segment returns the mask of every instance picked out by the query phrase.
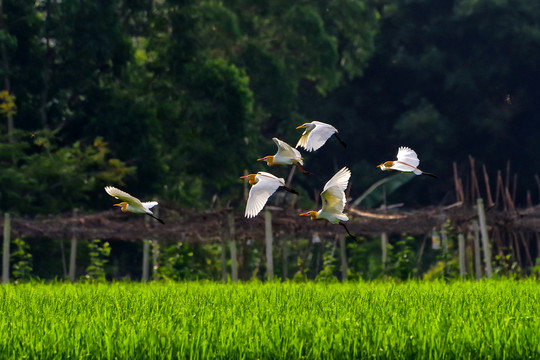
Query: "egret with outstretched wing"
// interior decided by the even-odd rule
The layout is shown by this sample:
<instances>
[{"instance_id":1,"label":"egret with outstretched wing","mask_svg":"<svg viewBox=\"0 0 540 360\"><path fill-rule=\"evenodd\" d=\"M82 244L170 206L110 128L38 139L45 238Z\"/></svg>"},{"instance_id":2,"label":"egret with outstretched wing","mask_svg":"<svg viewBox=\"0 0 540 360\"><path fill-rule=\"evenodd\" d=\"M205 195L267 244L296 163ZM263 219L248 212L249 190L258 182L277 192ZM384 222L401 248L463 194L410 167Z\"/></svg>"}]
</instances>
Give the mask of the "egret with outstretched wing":
<instances>
[{"instance_id":1,"label":"egret with outstretched wing","mask_svg":"<svg viewBox=\"0 0 540 360\"><path fill-rule=\"evenodd\" d=\"M256 174L251 174L239 177L247 179L252 186L250 190L245 212L245 217L250 218L254 217L262 210L269 198L277 189L282 188L292 193L297 194L297 192L286 186L283 178L279 178L267 172L259 172Z\"/></svg>"},{"instance_id":2,"label":"egret with outstretched wing","mask_svg":"<svg viewBox=\"0 0 540 360\"><path fill-rule=\"evenodd\" d=\"M344 148L346 146L345 142L337 135L338 131L335 127L326 123L315 121L308 123L304 123L296 128L299 129L303 128L305 129L296 146L302 147L307 151L314 151L318 149L325 144L328 139L332 136L335 136Z\"/></svg>"},{"instance_id":3,"label":"egret with outstretched wing","mask_svg":"<svg viewBox=\"0 0 540 360\"><path fill-rule=\"evenodd\" d=\"M413 172L416 175L425 175L437 178L437 176L431 173L427 173L417 168L420 162L417 155L415 151L407 147L399 147L397 155L397 160L393 161L387 161L377 166L383 171Z\"/></svg>"},{"instance_id":4,"label":"egret with outstretched wing","mask_svg":"<svg viewBox=\"0 0 540 360\"><path fill-rule=\"evenodd\" d=\"M311 173L303 169L300 165L303 165L303 160L301 155L299 151L283 141L278 139L274 137L272 140L274 141L278 148L277 154L267 156L257 159L257 161L266 161L268 166L283 165L295 165L302 173L306 175L310 175Z\"/></svg>"},{"instance_id":5,"label":"egret with outstretched wing","mask_svg":"<svg viewBox=\"0 0 540 360\"><path fill-rule=\"evenodd\" d=\"M106 186L105 189L106 192L113 197L122 201L122 202L112 205L121 207L121 211L127 213L131 213L146 214L152 217L157 220L164 225L164 221L156 217L150 209L159 204L155 201L146 202L142 202L137 198L123 191L111 186Z\"/></svg>"},{"instance_id":6,"label":"egret with outstretched wing","mask_svg":"<svg viewBox=\"0 0 540 360\"><path fill-rule=\"evenodd\" d=\"M349 231L345 223L345 222L349 220L348 216L343 213L346 203L345 189L347 188L351 173L347 167L344 167L335 174L326 184L321 194L322 204L322 208L318 211L310 211L300 214L300 216L310 216L312 220L325 220L333 224L341 224L352 238L356 238Z\"/></svg>"}]
</instances>

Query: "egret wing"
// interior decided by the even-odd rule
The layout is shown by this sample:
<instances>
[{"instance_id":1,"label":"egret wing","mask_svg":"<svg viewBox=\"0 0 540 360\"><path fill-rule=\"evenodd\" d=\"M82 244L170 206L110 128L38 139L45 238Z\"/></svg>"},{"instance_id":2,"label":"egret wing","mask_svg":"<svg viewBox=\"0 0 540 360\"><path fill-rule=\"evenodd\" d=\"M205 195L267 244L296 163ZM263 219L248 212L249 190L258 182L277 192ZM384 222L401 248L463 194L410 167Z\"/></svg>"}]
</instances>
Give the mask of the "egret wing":
<instances>
[{"instance_id":1,"label":"egret wing","mask_svg":"<svg viewBox=\"0 0 540 360\"><path fill-rule=\"evenodd\" d=\"M249 218L254 217L263 209L268 199L279 187L284 185L284 180L266 172L259 172L256 177L258 181L250 190L245 213L245 217Z\"/></svg>"},{"instance_id":2,"label":"egret wing","mask_svg":"<svg viewBox=\"0 0 540 360\"><path fill-rule=\"evenodd\" d=\"M128 203L129 205L134 206L143 206L140 200L129 194L123 191L111 186L107 186L106 188L105 186L105 191L111 196Z\"/></svg>"},{"instance_id":3,"label":"egret wing","mask_svg":"<svg viewBox=\"0 0 540 360\"><path fill-rule=\"evenodd\" d=\"M336 185L326 189L321 193L322 203L322 212L324 212L337 215L342 213L344 209L346 202L345 195L344 191L339 188L340 187Z\"/></svg>"},{"instance_id":4,"label":"egret wing","mask_svg":"<svg viewBox=\"0 0 540 360\"><path fill-rule=\"evenodd\" d=\"M407 147L400 147L398 150L397 156L397 160L400 162L407 164L414 168L418 167L418 166L420 162L417 155L415 151ZM406 171L411 171L411 169L410 169Z\"/></svg>"},{"instance_id":5,"label":"egret wing","mask_svg":"<svg viewBox=\"0 0 540 360\"><path fill-rule=\"evenodd\" d=\"M149 201L151 202L142 202L143 207L149 210L149 209L153 208L153 207L158 205L158 202L154 201Z\"/></svg>"},{"instance_id":6,"label":"egret wing","mask_svg":"<svg viewBox=\"0 0 540 360\"><path fill-rule=\"evenodd\" d=\"M345 191L348 185L348 182L350 178L351 174L350 170L346 167L344 167L336 173L326 184L323 190L323 191L328 189L334 186L337 186L341 191Z\"/></svg>"},{"instance_id":7,"label":"egret wing","mask_svg":"<svg viewBox=\"0 0 540 360\"><path fill-rule=\"evenodd\" d=\"M278 153L277 151L276 157L283 157L295 159L299 160L300 164L303 165L301 155L299 151L283 141L280 140L274 137L273 140L276 144L278 148Z\"/></svg>"},{"instance_id":8,"label":"egret wing","mask_svg":"<svg viewBox=\"0 0 540 360\"><path fill-rule=\"evenodd\" d=\"M315 127L307 136L306 143L303 147L308 151L314 151L320 148L333 134L337 132L337 129L330 125L325 123L319 122L314 121Z\"/></svg>"}]
</instances>

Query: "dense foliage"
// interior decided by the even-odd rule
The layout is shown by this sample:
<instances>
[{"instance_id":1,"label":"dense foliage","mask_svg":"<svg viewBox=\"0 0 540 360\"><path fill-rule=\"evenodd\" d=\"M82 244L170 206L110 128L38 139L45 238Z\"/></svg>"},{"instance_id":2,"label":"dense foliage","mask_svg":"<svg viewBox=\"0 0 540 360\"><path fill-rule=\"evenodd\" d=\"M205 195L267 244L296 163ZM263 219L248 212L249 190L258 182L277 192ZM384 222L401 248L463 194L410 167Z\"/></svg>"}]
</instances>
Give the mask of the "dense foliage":
<instances>
[{"instance_id":1,"label":"dense foliage","mask_svg":"<svg viewBox=\"0 0 540 360\"><path fill-rule=\"evenodd\" d=\"M241 182L237 176L267 168L254 159L275 152L274 136L294 145L301 133L295 127L312 119L334 124L349 146L346 150L332 140L316 153L305 153L306 168L318 176L294 178L299 206L311 207L314 196L333 172L345 165L352 169L351 198L364 199L360 206L378 206L382 201L417 206L452 202L451 161L464 162L470 153L493 173L511 160L513 171L519 172L518 202L523 200L525 189L532 189L540 157L536 149L540 52L540 7L536 2L487 0L346 0L288 1L206 0L2 0L0 10L0 210L30 216L71 212L73 208L94 211L110 205L102 186L114 184L142 197L156 196L174 206L198 209L221 205L243 210ZM402 186L406 191L366 193L370 186L388 176L374 166L393 157L401 145L413 147L420 155L422 169L439 174L439 180L396 177L385 183L386 189ZM271 168L275 174L286 178L289 169ZM204 273L216 274L215 261ZM404 274L398 266L393 274Z\"/></svg>"}]
</instances>

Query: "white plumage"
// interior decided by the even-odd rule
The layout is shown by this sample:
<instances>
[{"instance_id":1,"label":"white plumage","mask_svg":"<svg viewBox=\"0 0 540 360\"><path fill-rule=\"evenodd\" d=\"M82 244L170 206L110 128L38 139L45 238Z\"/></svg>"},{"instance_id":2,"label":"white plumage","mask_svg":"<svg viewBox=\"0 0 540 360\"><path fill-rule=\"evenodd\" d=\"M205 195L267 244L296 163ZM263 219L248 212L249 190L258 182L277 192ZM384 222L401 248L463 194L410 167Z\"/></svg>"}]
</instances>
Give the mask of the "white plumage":
<instances>
[{"instance_id":1,"label":"white plumage","mask_svg":"<svg viewBox=\"0 0 540 360\"><path fill-rule=\"evenodd\" d=\"M317 212L317 217L328 220L331 223L336 224L342 221L349 221L348 217L343 212L346 202L346 197L344 192L347 188L351 173L348 168L344 167L335 174L326 184L321 194L322 204L322 209Z\"/></svg>"},{"instance_id":2,"label":"white plumage","mask_svg":"<svg viewBox=\"0 0 540 360\"><path fill-rule=\"evenodd\" d=\"M399 147L397 155L397 161L394 162L392 169L405 172L412 172L417 175L419 175L423 172L417 168L420 162L417 155L415 151L407 147Z\"/></svg>"},{"instance_id":3,"label":"white plumage","mask_svg":"<svg viewBox=\"0 0 540 360\"><path fill-rule=\"evenodd\" d=\"M411 172L417 175L427 175L436 178L437 176L433 174L424 172L418 168L420 162L417 155L415 151L407 147L399 147L397 155L397 160L393 161L387 161L377 166L382 170L385 171L389 170L393 171L406 172Z\"/></svg>"},{"instance_id":4,"label":"white plumage","mask_svg":"<svg viewBox=\"0 0 540 360\"><path fill-rule=\"evenodd\" d=\"M121 190L111 186L106 186L105 189L106 192L113 197L122 201L122 203L113 205L116 206L120 206L123 212L145 214L149 215L162 223L162 220L154 216L153 212L150 209L159 204L156 201L142 202L137 198Z\"/></svg>"},{"instance_id":5,"label":"white plumage","mask_svg":"<svg viewBox=\"0 0 540 360\"><path fill-rule=\"evenodd\" d=\"M314 151L318 149L325 144L330 137L338 132L336 128L331 125L318 121L314 121L310 123L305 123L297 127L297 129L303 128L305 129L296 146L302 147L307 151Z\"/></svg>"},{"instance_id":6,"label":"white plumage","mask_svg":"<svg viewBox=\"0 0 540 360\"><path fill-rule=\"evenodd\" d=\"M278 164L290 165L291 164L298 163L303 166L303 160L301 155L299 151L291 146L285 142L274 137L272 140L274 141L278 148L277 152L273 158L273 163Z\"/></svg>"},{"instance_id":7,"label":"white plumage","mask_svg":"<svg viewBox=\"0 0 540 360\"><path fill-rule=\"evenodd\" d=\"M259 172L256 174L250 174L241 178L248 178L252 186L250 190L245 212L245 217L250 218L255 217L263 208L271 195L280 187L285 187L285 183L283 178L279 178L267 172Z\"/></svg>"}]
</instances>

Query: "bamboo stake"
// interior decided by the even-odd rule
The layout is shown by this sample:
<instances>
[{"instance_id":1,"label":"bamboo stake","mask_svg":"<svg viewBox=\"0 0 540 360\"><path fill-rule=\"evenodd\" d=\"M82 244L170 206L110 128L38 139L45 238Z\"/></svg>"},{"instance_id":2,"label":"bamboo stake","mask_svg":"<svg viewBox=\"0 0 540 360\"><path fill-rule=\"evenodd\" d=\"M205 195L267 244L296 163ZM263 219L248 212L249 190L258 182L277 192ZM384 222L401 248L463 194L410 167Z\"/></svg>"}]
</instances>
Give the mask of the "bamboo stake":
<instances>
[{"instance_id":1,"label":"bamboo stake","mask_svg":"<svg viewBox=\"0 0 540 360\"><path fill-rule=\"evenodd\" d=\"M527 190L526 198L527 208L530 209L533 207L531 191L529 190Z\"/></svg>"},{"instance_id":2,"label":"bamboo stake","mask_svg":"<svg viewBox=\"0 0 540 360\"><path fill-rule=\"evenodd\" d=\"M480 197L478 180L477 179L475 165L475 161L473 157L469 155L469 159L471 168L471 191L472 199Z\"/></svg>"},{"instance_id":3,"label":"bamboo stake","mask_svg":"<svg viewBox=\"0 0 540 360\"><path fill-rule=\"evenodd\" d=\"M509 159L507 162L506 168L505 181L504 186L505 188L509 188L510 186L510 175L511 163Z\"/></svg>"},{"instance_id":4,"label":"bamboo stake","mask_svg":"<svg viewBox=\"0 0 540 360\"><path fill-rule=\"evenodd\" d=\"M529 266L534 266L534 261L533 263L532 257L524 234L521 230L519 233L520 237L521 240L525 250L525 252Z\"/></svg>"},{"instance_id":5,"label":"bamboo stake","mask_svg":"<svg viewBox=\"0 0 540 360\"><path fill-rule=\"evenodd\" d=\"M463 202L464 200L463 195L461 190L460 192L460 187L458 175L457 164L454 160L453 165L453 173L454 181L456 196L456 201L459 202Z\"/></svg>"},{"instance_id":6,"label":"bamboo stake","mask_svg":"<svg viewBox=\"0 0 540 360\"><path fill-rule=\"evenodd\" d=\"M487 226L484 207L483 200L482 198L478 198L477 203L477 207L479 219L480 227L482 238L482 244L484 252L484 256L486 272L486 276L489 278L492 278L492 274L491 255L489 246L489 242L487 230Z\"/></svg>"},{"instance_id":7,"label":"bamboo stake","mask_svg":"<svg viewBox=\"0 0 540 360\"><path fill-rule=\"evenodd\" d=\"M508 211L513 212L515 212L515 207L510 194L508 188L505 188L505 198L508 205L507 204Z\"/></svg>"},{"instance_id":8,"label":"bamboo stake","mask_svg":"<svg viewBox=\"0 0 540 360\"><path fill-rule=\"evenodd\" d=\"M496 199L495 201L498 205L499 201L499 195L501 195L501 200L503 205L503 209L506 211L507 209L507 205L505 199L504 191L504 187L502 179L502 174L501 170L498 170L497 175L497 182Z\"/></svg>"},{"instance_id":9,"label":"bamboo stake","mask_svg":"<svg viewBox=\"0 0 540 360\"><path fill-rule=\"evenodd\" d=\"M5 284L9 283L10 251L11 233L11 222L10 213L5 212L4 217L3 245L2 268L2 283Z\"/></svg>"},{"instance_id":10,"label":"bamboo stake","mask_svg":"<svg viewBox=\"0 0 540 360\"><path fill-rule=\"evenodd\" d=\"M485 164L482 164L484 178L488 200L488 207L490 207L494 205L491 192L489 181L489 179Z\"/></svg>"},{"instance_id":11,"label":"bamboo stake","mask_svg":"<svg viewBox=\"0 0 540 360\"><path fill-rule=\"evenodd\" d=\"M265 233L266 255L266 263L267 267L266 276L268 280L272 281L274 277L273 255L272 242L273 244L272 223L272 215L270 211L267 207L265 210Z\"/></svg>"},{"instance_id":12,"label":"bamboo stake","mask_svg":"<svg viewBox=\"0 0 540 360\"><path fill-rule=\"evenodd\" d=\"M539 202L538 202L540 205L540 179L538 175L536 173L535 175L535 180L538 188L539 198Z\"/></svg>"},{"instance_id":13,"label":"bamboo stake","mask_svg":"<svg viewBox=\"0 0 540 360\"><path fill-rule=\"evenodd\" d=\"M520 268L523 268L524 266L520 251L519 244L517 236L513 231L510 235L513 246L515 250L516 256L517 261Z\"/></svg>"},{"instance_id":14,"label":"bamboo stake","mask_svg":"<svg viewBox=\"0 0 540 360\"><path fill-rule=\"evenodd\" d=\"M516 200L517 184L518 177L517 173L515 174L514 175L513 182L512 197L512 201L515 205Z\"/></svg>"}]
</instances>

